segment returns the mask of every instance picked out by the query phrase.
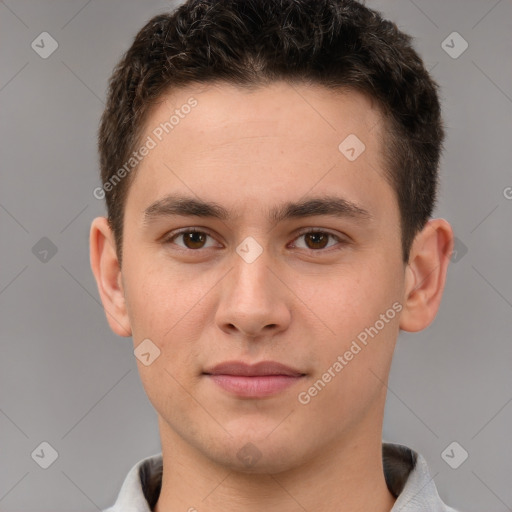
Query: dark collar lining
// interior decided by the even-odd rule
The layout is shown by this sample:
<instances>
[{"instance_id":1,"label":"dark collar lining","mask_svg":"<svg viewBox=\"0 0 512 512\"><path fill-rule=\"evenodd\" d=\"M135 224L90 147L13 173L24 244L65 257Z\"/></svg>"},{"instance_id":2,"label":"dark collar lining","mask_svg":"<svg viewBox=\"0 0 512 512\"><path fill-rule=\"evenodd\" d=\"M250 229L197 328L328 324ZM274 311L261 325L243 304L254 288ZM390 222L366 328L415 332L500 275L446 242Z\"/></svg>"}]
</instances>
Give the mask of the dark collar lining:
<instances>
[{"instance_id":1,"label":"dark collar lining","mask_svg":"<svg viewBox=\"0 0 512 512\"><path fill-rule=\"evenodd\" d=\"M155 460L150 460L141 465L139 472L139 476L145 498L148 503L150 510L153 510L159 497L161 489L163 469L163 462L161 457Z\"/></svg>"},{"instance_id":2,"label":"dark collar lining","mask_svg":"<svg viewBox=\"0 0 512 512\"><path fill-rule=\"evenodd\" d=\"M383 443L382 447L383 465L385 480L389 491L397 498L401 493L411 472L415 468L417 461L417 454L407 447L395 444Z\"/></svg>"}]
</instances>

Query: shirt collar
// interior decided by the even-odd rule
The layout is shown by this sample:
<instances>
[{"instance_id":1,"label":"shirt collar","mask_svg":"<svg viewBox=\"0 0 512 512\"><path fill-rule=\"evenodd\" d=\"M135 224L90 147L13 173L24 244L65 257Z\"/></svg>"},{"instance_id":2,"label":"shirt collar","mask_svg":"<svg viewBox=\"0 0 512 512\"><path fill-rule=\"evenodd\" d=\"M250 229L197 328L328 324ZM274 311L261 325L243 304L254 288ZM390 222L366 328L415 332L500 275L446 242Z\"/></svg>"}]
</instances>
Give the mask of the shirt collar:
<instances>
[{"instance_id":1,"label":"shirt collar","mask_svg":"<svg viewBox=\"0 0 512 512\"><path fill-rule=\"evenodd\" d=\"M390 512L457 512L442 502L439 496L433 479L430 475L425 459L414 451L404 446L390 443L383 443L382 447L384 471L386 482L390 491L397 499ZM160 491L163 465L162 454L160 453L144 458L132 467L124 481L115 504L102 512L151 512L157 501Z\"/></svg>"}]
</instances>

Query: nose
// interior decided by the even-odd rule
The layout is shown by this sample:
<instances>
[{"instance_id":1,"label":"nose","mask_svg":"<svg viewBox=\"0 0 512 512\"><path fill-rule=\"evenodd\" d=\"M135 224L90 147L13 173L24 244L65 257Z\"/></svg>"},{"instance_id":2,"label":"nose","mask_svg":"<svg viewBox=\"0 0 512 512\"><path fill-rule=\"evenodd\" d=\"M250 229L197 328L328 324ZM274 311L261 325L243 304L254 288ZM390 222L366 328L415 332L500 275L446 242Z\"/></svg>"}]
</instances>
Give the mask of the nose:
<instances>
[{"instance_id":1,"label":"nose","mask_svg":"<svg viewBox=\"0 0 512 512\"><path fill-rule=\"evenodd\" d=\"M243 338L255 338L272 336L288 328L291 318L290 308L287 301L291 300L289 292L283 283L284 279L272 265L272 261L266 257L265 250L255 261L248 263L237 254L233 255L234 268L230 271L222 281L222 287L215 320L219 328L231 335L237 335Z\"/></svg>"}]
</instances>

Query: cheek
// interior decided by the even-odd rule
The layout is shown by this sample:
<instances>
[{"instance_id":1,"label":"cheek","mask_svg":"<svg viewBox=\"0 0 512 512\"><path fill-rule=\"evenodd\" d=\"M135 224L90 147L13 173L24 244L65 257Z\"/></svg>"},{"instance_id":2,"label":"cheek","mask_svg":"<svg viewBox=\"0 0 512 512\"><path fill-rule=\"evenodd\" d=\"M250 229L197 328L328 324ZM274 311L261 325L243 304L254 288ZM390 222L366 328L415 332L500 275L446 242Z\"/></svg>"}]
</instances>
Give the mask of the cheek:
<instances>
[{"instance_id":1,"label":"cheek","mask_svg":"<svg viewBox=\"0 0 512 512\"><path fill-rule=\"evenodd\" d=\"M187 386L193 385L203 357L198 343L207 324L205 305L205 294L212 286L211 279L204 279L199 276L194 278L159 268L152 268L148 265L143 265L141 259L135 262L127 262L126 268L128 285L124 290L132 328L134 349L144 340L149 339L155 345L159 354L152 365L147 367L138 362L142 380L149 393L151 389L168 389L172 391L180 382ZM176 393L176 400L181 393Z\"/></svg>"},{"instance_id":2,"label":"cheek","mask_svg":"<svg viewBox=\"0 0 512 512\"><path fill-rule=\"evenodd\" d=\"M376 257L373 261L367 259L350 266L344 266L329 274L306 277L297 275L295 291L297 295L308 308L310 312L308 316L315 318L318 324L330 338L335 339L350 340L366 328L374 325L379 319L381 314L385 314L400 297L403 269L393 268L382 257L380 262ZM395 316L395 311L391 311L386 320L393 320Z\"/></svg>"},{"instance_id":3,"label":"cheek","mask_svg":"<svg viewBox=\"0 0 512 512\"><path fill-rule=\"evenodd\" d=\"M198 308L205 293L212 285L200 277L191 277L164 267L155 268L144 264L142 258L134 262L126 261L127 285L125 289L125 297L134 335L145 337L153 337L156 343L163 345L186 325L190 328L194 325L200 325L200 322L192 322L191 319L198 314Z\"/></svg>"},{"instance_id":4,"label":"cheek","mask_svg":"<svg viewBox=\"0 0 512 512\"><path fill-rule=\"evenodd\" d=\"M323 347L318 347L315 379L321 379L317 387L322 390L324 386L329 389L320 393L325 397L340 402L341 412L344 403L351 403L350 409L371 401L383 386L379 379L384 380L388 373L399 328L399 318L402 307L400 303L400 269L394 268L383 258L379 260L376 256L373 261L346 269L330 276L328 281L313 287L302 287L304 301L318 316L318 333L323 332Z\"/></svg>"},{"instance_id":5,"label":"cheek","mask_svg":"<svg viewBox=\"0 0 512 512\"><path fill-rule=\"evenodd\" d=\"M385 384L390 367L398 330L398 323L396 311L391 304L383 310L387 323L379 315L369 314L369 308L361 313L357 303L347 304L347 314L331 318L336 332L322 350L321 359L316 366L316 372L301 390L302 395L297 397L300 403L305 405L305 413L310 417L320 419L327 436L335 424L347 429L356 424L366 415L379 415L378 404L382 404L386 389Z\"/></svg>"}]
</instances>

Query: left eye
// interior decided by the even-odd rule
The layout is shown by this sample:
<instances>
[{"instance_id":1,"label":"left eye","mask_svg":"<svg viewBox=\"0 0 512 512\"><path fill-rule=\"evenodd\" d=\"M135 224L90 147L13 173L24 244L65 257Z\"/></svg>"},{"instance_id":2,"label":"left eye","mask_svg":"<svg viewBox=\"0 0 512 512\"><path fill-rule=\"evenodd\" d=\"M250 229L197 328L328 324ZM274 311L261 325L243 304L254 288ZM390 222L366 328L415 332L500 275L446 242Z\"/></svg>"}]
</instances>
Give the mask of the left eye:
<instances>
[{"instance_id":1,"label":"left eye","mask_svg":"<svg viewBox=\"0 0 512 512\"><path fill-rule=\"evenodd\" d=\"M305 246L299 247L311 250L326 249L324 248L330 247L336 243L329 245L328 244L329 237L340 243L341 239L340 238L330 233L322 231L310 231L302 234L295 240L297 240L304 238Z\"/></svg>"}]
</instances>

